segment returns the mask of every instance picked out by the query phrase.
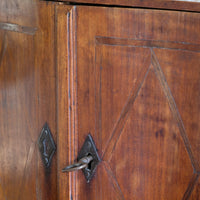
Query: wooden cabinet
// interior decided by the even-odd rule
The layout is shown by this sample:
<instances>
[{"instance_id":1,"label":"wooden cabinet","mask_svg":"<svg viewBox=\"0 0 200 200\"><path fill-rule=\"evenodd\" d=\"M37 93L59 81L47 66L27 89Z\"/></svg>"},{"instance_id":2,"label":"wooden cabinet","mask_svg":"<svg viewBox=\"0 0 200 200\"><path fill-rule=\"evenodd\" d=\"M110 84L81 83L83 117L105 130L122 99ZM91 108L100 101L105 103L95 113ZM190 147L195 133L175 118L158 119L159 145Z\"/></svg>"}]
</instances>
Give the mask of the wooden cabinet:
<instances>
[{"instance_id":1,"label":"wooden cabinet","mask_svg":"<svg viewBox=\"0 0 200 200\"><path fill-rule=\"evenodd\" d=\"M200 17L199 13L190 13L186 12L142 9L96 7L92 6L74 6L70 8L63 6L57 8L58 18L58 68L59 108L58 117L62 120L58 120L59 134L58 146L60 151L59 160L61 167L72 162L76 157L88 133L92 135L95 141L102 160L97 169L95 176L88 185L82 172L72 173L68 176L60 174L60 199L66 198L64 192L65 184L68 180L70 194L76 199L102 199L106 200L115 199L125 200L140 199L199 199L198 188L200 129L199 123L200 115L200 53ZM68 146L62 142L68 139ZM69 108L67 112L62 108ZM64 124L62 119L67 120Z\"/></svg>"},{"instance_id":2,"label":"wooden cabinet","mask_svg":"<svg viewBox=\"0 0 200 200\"><path fill-rule=\"evenodd\" d=\"M52 3L38 3L37 8L40 12L36 34L30 43L35 44L34 57L29 69L29 79L17 79L14 97L8 95L11 88L7 85L15 77L4 69L7 65L12 67L14 60L6 64L10 54L6 55L0 74L1 79L4 84L1 88L0 104L2 112L0 126L5 134L0 133L3 140L8 136L9 148L15 140L20 146L24 142L28 147L31 143L33 147L27 148L24 154L29 152L27 161L24 165L25 172L20 175L19 180L25 177L19 187L15 181L12 186L9 181L11 176L0 172L0 182L3 176L2 195L2 199L18 199L13 195L9 197L11 191L22 187L23 182L26 186L31 186L32 190L26 188L20 199L99 200L110 200L114 199L125 200L200 200L200 127L199 123L200 117L200 24L199 3L185 2L153 1L150 7L149 1L115 1L109 0L101 3L90 0L91 5ZM67 173L62 173L62 168L74 162L89 132L94 140L101 160L91 181L87 183L82 171ZM37 145L37 139L45 121L49 124L57 149L50 167L46 169L40 158ZM24 155L4 150L1 155L0 166L3 171L5 162L9 170L13 169L11 164L15 163L14 156L19 162L24 159ZM11 113L12 107L4 106L3 102L13 102L17 97L15 116L23 118L13 125L14 117ZM20 94L24 94L25 115L21 105ZM27 131L31 126L30 119L36 128L31 134ZM10 137L12 131L15 127L19 127L15 137ZM12 118L8 121L3 117L7 111ZM30 49L29 42L22 44L23 49ZM26 64L23 64L21 73L14 73L19 78L25 68ZM31 98L29 91L33 86L34 90ZM9 164L7 156L13 161ZM23 63L24 58L20 58L19 62ZM3 78L6 73L9 79ZM33 161L34 155L38 161ZM31 180L27 179L32 173ZM134 8L135 6L148 8ZM26 114L31 111L32 115ZM18 170L15 179L17 180ZM20 148L15 148L20 152Z\"/></svg>"}]
</instances>

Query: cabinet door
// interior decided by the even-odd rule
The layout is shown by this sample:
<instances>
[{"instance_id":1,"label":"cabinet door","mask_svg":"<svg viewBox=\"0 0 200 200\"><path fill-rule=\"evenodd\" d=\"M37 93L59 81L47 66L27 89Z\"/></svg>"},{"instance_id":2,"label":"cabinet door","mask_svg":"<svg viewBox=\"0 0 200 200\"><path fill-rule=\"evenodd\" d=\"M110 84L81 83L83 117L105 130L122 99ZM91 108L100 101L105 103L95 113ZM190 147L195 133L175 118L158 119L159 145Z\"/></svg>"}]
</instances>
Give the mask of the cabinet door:
<instances>
[{"instance_id":1,"label":"cabinet door","mask_svg":"<svg viewBox=\"0 0 200 200\"><path fill-rule=\"evenodd\" d=\"M56 181L57 175L57 160L54 153L51 164L48 168L43 164L38 147L38 140L43 126L47 122L51 131L54 140L56 143L56 96L55 57L54 30L55 8L52 2L48 3L36 0L1 0L0 3L0 200L57 200L57 186Z\"/></svg>"},{"instance_id":2,"label":"cabinet door","mask_svg":"<svg viewBox=\"0 0 200 200\"><path fill-rule=\"evenodd\" d=\"M127 200L163 200L200 199L200 166L200 58L200 14L196 13L172 11L101 7L91 7L85 6L69 7L59 5L57 9L58 78L58 109L59 153L58 157L59 183L59 199L94 200L110 200L114 199ZM85 177L81 171L62 175L61 169L75 160L86 137L90 132L95 142L102 161L98 166L95 175L90 183L86 183Z\"/></svg>"}]
</instances>

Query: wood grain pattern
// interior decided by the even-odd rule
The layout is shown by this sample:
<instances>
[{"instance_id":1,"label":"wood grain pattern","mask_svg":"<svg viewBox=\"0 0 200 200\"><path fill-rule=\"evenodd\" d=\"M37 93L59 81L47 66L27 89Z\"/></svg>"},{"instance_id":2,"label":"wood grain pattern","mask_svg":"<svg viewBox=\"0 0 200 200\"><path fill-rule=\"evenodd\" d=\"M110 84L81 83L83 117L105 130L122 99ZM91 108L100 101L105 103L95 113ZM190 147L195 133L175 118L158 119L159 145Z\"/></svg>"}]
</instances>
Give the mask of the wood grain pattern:
<instances>
[{"instance_id":1,"label":"wood grain pattern","mask_svg":"<svg viewBox=\"0 0 200 200\"><path fill-rule=\"evenodd\" d=\"M12 23L17 24L23 26L28 26L37 27L38 19L39 21L38 14L38 1L36 0L28 0L24 1L20 0L4 0L0 1L0 16L1 22L8 23Z\"/></svg>"},{"instance_id":2,"label":"wood grain pattern","mask_svg":"<svg viewBox=\"0 0 200 200\"><path fill-rule=\"evenodd\" d=\"M63 61L62 65L73 71L70 78L70 88L65 87L66 91L70 92L70 98L74 99L73 106L69 108L67 115L69 116L73 113L73 119L68 118L70 125L72 119L74 127L72 132L75 148L71 149L71 154L78 153L88 133L92 134L103 162L98 166L96 175L88 185L82 173L78 172L74 174L75 185L71 186L72 199L95 199L188 199L196 194L198 171L198 160L196 152L200 152L191 137L199 138L199 131L193 133L188 122L198 120L198 116L194 109L199 113L198 102L200 102L196 89L198 84L199 76L198 70L199 66L199 43L200 17L199 13L175 12L154 10L92 7L86 6L74 6L70 13L71 18L69 30L72 34L70 47L66 53L71 55L70 65ZM187 97L182 99L186 86L179 90L183 82L179 83L179 79L175 81L174 74L187 77L183 85L191 84ZM189 106L196 117L194 119L185 114L179 102L185 106ZM195 96L191 105L187 99L190 99ZM175 74L169 73L172 69L177 70ZM64 99L61 105L66 105ZM189 67L192 72L187 73ZM63 192L63 198L67 198ZM62 81L66 78L61 77ZM195 76L192 71L196 72Z\"/></svg>"},{"instance_id":3,"label":"wood grain pattern","mask_svg":"<svg viewBox=\"0 0 200 200\"><path fill-rule=\"evenodd\" d=\"M198 174L194 174L191 180L185 193L182 199L185 200L189 199L193 199L193 196L192 198L191 193L196 193L194 192L193 191L195 186L196 188L197 179L198 181L199 175ZM195 199L199 199L198 193ZM198 189L198 184L197 187Z\"/></svg>"},{"instance_id":4,"label":"wood grain pattern","mask_svg":"<svg viewBox=\"0 0 200 200\"><path fill-rule=\"evenodd\" d=\"M2 199L9 200L23 200L48 199L55 200L57 197L56 186L56 157L54 157L50 170L45 169L40 158L37 145L37 140L44 123L48 121L55 141L56 139L56 112L55 95L56 91L55 84L54 34L54 5L41 2L30 1L26 2L22 1L1 1L0 6L0 24L5 26L0 27L0 126L0 191ZM15 29L8 28L8 25L15 25ZM27 32L26 27L30 27ZM34 29L34 33L29 31ZM39 20L36 19L36 14Z\"/></svg>"},{"instance_id":5,"label":"wood grain pattern","mask_svg":"<svg viewBox=\"0 0 200 200\"><path fill-rule=\"evenodd\" d=\"M56 22L57 20L57 76L58 80L57 85L57 101L59 102L57 107L58 129L58 158L57 162L58 170L58 200L66 199L70 199L77 194L74 187L75 181L75 175L72 173L62 173L62 169L68 165L74 162L76 158L75 134L74 125L75 106L74 102L76 97L75 98L74 79L74 64L73 57L74 53L73 51L74 43L73 36L75 36L74 32L73 19L73 8L69 6L62 6L60 5L56 7L57 17Z\"/></svg>"},{"instance_id":6,"label":"wood grain pattern","mask_svg":"<svg viewBox=\"0 0 200 200\"><path fill-rule=\"evenodd\" d=\"M38 28L33 27L21 26L22 25L7 23L1 22L0 25L0 29L9 31L13 31L27 34L34 35L37 29Z\"/></svg>"},{"instance_id":7,"label":"wood grain pattern","mask_svg":"<svg viewBox=\"0 0 200 200\"><path fill-rule=\"evenodd\" d=\"M5 200L6 200L6 198L4 192L4 191L1 185L0 186L0 199Z\"/></svg>"},{"instance_id":8,"label":"wood grain pattern","mask_svg":"<svg viewBox=\"0 0 200 200\"><path fill-rule=\"evenodd\" d=\"M33 47L33 40L32 36L16 35L12 33L7 33L7 48L2 59L0 75L1 94L0 98L1 106L1 144L1 180L5 195L7 199L16 199L23 198L21 195L23 187L25 173L27 170L26 166L28 166L32 156L32 149L34 152L34 147L30 150L32 142L32 135L34 135L34 129L31 128L36 126L36 122L34 120L31 124L29 121L36 113L33 109L28 115L28 105L37 108L37 102L33 95L36 89L32 84L34 77L30 75L29 64L34 63L33 58L31 55ZM34 185L35 183L34 179L36 171L32 168L32 174L26 174L29 178L30 183L32 184L31 190L32 194L35 189ZM32 88L32 93L28 92L30 87ZM26 85L21 83L26 80ZM30 51L25 51L25 49L30 49ZM32 164L36 163L36 158ZM31 199L35 198L34 194Z\"/></svg>"},{"instance_id":9,"label":"wood grain pattern","mask_svg":"<svg viewBox=\"0 0 200 200\"><path fill-rule=\"evenodd\" d=\"M38 128L37 133L35 136L37 139L45 122L48 122L55 143L57 143L57 138L56 103L56 64L55 49L56 45L55 40L55 7L54 3L42 2L38 2L38 30L35 36L35 73L35 77L36 85L38 89L38 93L36 96L38 103ZM56 153L52 159L51 168L45 169L38 151L37 175L39 177L36 185L37 189L38 198L44 199L53 200L57 199L57 158Z\"/></svg>"},{"instance_id":10,"label":"wood grain pattern","mask_svg":"<svg viewBox=\"0 0 200 200\"><path fill-rule=\"evenodd\" d=\"M7 46L7 40L6 33L2 31L1 31L0 35L1 34L0 38L1 36L0 45L1 49L0 50L0 67L2 62Z\"/></svg>"},{"instance_id":11,"label":"wood grain pattern","mask_svg":"<svg viewBox=\"0 0 200 200\"><path fill-rule=\"evenodd\" d=\"M181 199L189 183L193 173L193 169L188 155L183 143L179 129L175 120L174 119L167 101L154 71L153 66L151 66L149 72L133 105L128 119L120 137L119 138L111 159L110 162L111 167L127 200L130 199ZM119 159L119 154L123 155L123 159Z\"/></svg>"},{"instance_id":12,"label":"wood grain pattern","mask_svg":"<svg viewBox=\"0 0 200 200\"><path fill-rule=\"evenodd\" d=\"M105 160L109 160L109 157L113 150L116 144L116 141L119 137L129 114L129 111L134 102L136 98L147 73L151 60L151 54L149 50L145 49L130 47L120 47L112 48L114 47L101 46L101 52L96 52L96 64L97 68L101 68L101 74L96 73L96 78L101 77L98 84L101 89L98 92L101 93L96 95L96 99L100 99L101 105L100 110L97 110L97 114L101 113L100 117L96 116L97 121L101 122L99 134L102 135L101 144L102 142L103 155L102 155ZM126 85L127 87L121 92L121 85ZM102 62L98 63L99 58ZM125 63L130 63L126 66ZM96 72L99 71L96 68ZM119 77L121 81L119 83ZM105 108L109 106L109 109ZM104 98L101 96L104 95ZM122 75L126 74L126 76Z\"/></svg>"},{"instance_id":13,"label":"wood grain pattern","mask_svg":"<svg viewBox=\"0 0 200 200\"><path fill-rule=\"evenodd\" d=\"M92 199L103 200L118 199L122 200L137 199L200 199L200 189L199 178L200 170L199 147L200 129L199 125L200 115L200 95L199 91L200 69L199 61L200 57L200 17L199 13L185 12L136 9L130 9L126 7L140 7L195 11L200 13L200 3L188 1L165 1L129 0L125 1L117 0L75 0L70 2L108 5L108 7L72 6L44 2L15 0L2 0L0 4L0 199L5 200L49 200L64 199L87 200ZM89 132L94 138L102 160L91 183L87 184L82 172L67 174L61 173L61 169L75 160L79 150ZM58 134L58 157L54 156L50 169L45 169L40 158L36 143L41 130L45 122L49 123L55 142ZM127 8L114 8L114 6L124 6Z\"/></svg>"},{"instance_id":14,"label":"wood grain pattern","mask_svg":"<svg viewBox=\"0 0 200 200\"><path fill-rule=\"evenodd\" d=\"M178 113L179 123L181 128L181 132L188 137L191 144L191 147L188 146L190 144L187 144L190 154L192 150L193 152L194 158L191 157L196 171L199 171L199 137L196 137L200 131L199 123L200 117L199 110L200 106L199 97L200 99L199 89L198 89L200 82L200 67L199 58L200 54L195 52L173 51L168 50L164 51L156 49L155 51L163 70L170 88L178 109L180 112L180 116ZM184 138L184 141L187 143L188 138ZM179 97L183 95L182 99ZM170 61L167 59L172 58ZM184 56L184 60L182 59Z\"/></svg>"},{"instance_id":15,"label":"wood grain pattern","mask_svg":"<svg viewBox=\"0 0 200 200\"><path fill-rule=\"evenodd\" d=\"M115 178L111 175L108 174L110 173L109 166L107 166L107 163L101 162L100 165L101 166L97 168L96 176L97 182L104 182L104 185L105 187L103 191L102 188L100 184L96 185L96 199L116 199L124 199L123 195L120 189L119 188L118 184ZM111 186L112 184L112 188Z\"/></svg>"},{"instance_id":16,"label":"wood grain pattern","mask_svg":"<svg viewBox=\"0 0 200 200\"><path fill-rule=\"evenodd\" d=\"M125 198L124 199L124 194L122 192L119 184L109 164L110 163L104 162L103 161L104 167L107 173L105 173L109 176L110 182L112 185L115 192L115 194L114 195L110 195L111 197L109 198L114 198L116 195L118 200L119 199L124 200ZM104 193L105 189L105 188L101 188L100 192L101 191L103 191ZM108 193L105 197L107 199L108 199L108 195L107 197ZM126 183L125 185L127 185Z\"/></svg>"},{"instance_id":17,"label":"wood grain pattern","mask_svg":"<svg viewBox=\"0 0 200 200\"><path fill-rule=\"evenodd\" d=\"M197 180L197 177L195 183L193 187L194 187L192 193L190 197L191 200L195 200L200 198L200 182L199 175Z\"/></svg>"},{"instance_id":18,"label":"wood grain pattern","mask_svg":"<svg viewBox=\"0 0 200 200\"><path fill-rule=\"evenodd\" d=\"M182 1L176 0L150 0L152 1L146 0L69 0L63 0L61 1L77 3L78 4L83 3L88 4L105 5L113 7L116 6L140 7L145 8L154 8L165 9L178 10L195 11L199 12L200 10L200 2L197 0L180 0Z\"/></svg>"}]
</instances>

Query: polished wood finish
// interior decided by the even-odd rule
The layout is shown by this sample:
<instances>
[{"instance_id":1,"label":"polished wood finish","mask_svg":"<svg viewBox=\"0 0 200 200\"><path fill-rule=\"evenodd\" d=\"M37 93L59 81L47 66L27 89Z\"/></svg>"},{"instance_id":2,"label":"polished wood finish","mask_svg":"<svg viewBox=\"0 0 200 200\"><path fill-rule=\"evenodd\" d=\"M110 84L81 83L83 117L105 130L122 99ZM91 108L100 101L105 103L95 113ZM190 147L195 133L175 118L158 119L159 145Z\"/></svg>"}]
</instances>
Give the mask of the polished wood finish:
<instances>
[{"instance_id":1,"label":"polished wood finish","mask_svg":"<svg viewBox=\"0 0 200 200\"><path fill-rule=\"evenodd\" d=\"M72 24L71 19L71 6L65 7L67 6L58 5L60 6L56 6L56 10L57 16L56 20L57 22L57 56L57 86L58 92L57 101L59 102L57 107L58 121L57 119L58 127L58 157L57 161L58 171L58 199L62 200L63 199L71 199L71 192L73 185L72 174L62 173L62 169L69 164L75 160L75 157L73 149L73 136L71 136L73 132L73 124L74 122L73 117L74 113L71 113L71 107L74 107L71 98L70 91L73 96L74 92L70 90L71 80L71 76L73 76L70 65L73 65L71 57L72 51L70 47L71 42L73 41L71 33Z\"/></svg>"},{"instance_id":2,"label":"polished wood finish","mask_svg":"<svg viewBox=\"0 0 200 200\"><path fill-rule=\"evenodd\" d=\"M38 6L37 1L31 0L21 1L23 0L1 0L0 3L0 16L1 22L5 22L17 24L23 26L33 27L37 27L38 23Z\"/></svg>"},{"instance_id":3,"label":"polished wood finish","mask_svg":"<svg viewBox=\"0 0 200 200\"><path fill-rule=\"evenodd\" d=\"M199 3L174 1L106 0L101 1L91 0L78 0L70 2L94 4L92 6L83 6L66 5L62 3L14 0L4 1L0 1L0 161L0 200L57 200L72 199L76 200L145 199L173 200L178 199L186 200L191 199L196 200L200 199L200 147L200 94L199 90L200 80L200 24ZM81 171L67 174L61 172L62 168L75 161L79 151L86 137L90 132L95 142L102 160L91 182L87 183ZM37 140L45 121L49 126L57 146L57 152L49 169L45 169L38 151ZM128 7L142 7L194 11L198 12L167 11L154 9L137 9ZM113 8L120 5L125 8ZM94 3L100 5L95 8Z\"/></svg>"},{"instance_id":4,"label":"polished wood finish","mask_svg":"<svg viewBox=\"0 0 200 200\"><path fill-rule=\"evenodd\" d=\"M3 200L48 200L57 200L56 168L56 156L53 157L51 168L46 170L42 162L38 150L37 141L44 123L48 123L52 132L55 142L56 140L56 87L55 64L55 52L54 54L55 43L54 39L55 35L54 30L55 14L54 3L49 3L32 1L0 1L0 199Z\"/></svg>"},{"instance_id":5,"label":"polished wood finish","mask_svg":"<svg viewBox=\"0 0 200 200\"><path fill-rule=\"evenodd\" d=\"M78 200L99 199L97 200L124 199L200 199L199 192L199 149L200 127L199 123L200 115L200 94L199 90L200 80L200 35L200 14L196 13L138 9L110 8L83 6L77 6L71 7L63 6L56 10L64 15L58 15L58 30L63 33L58 32L58 47L62 46L57 57L59 62L58 73L60 88L58 92L59 102L58 117L65 120L58 123L62 125L59 134L60 151L59 160L59 170L74 161L88 133L94 138L102 161L98 167L95 176L89 184L87 184L82 172L71 173L60 179L61 199L73 198ZM69 188L69 192L64 193L62 183L66 180L66 188ZM64 38L65 45L62 45L62 38ZM62 141L68 141L68 146Z\"/></svg>"},{"instance_id":6,"label":"polished wood finish","mask_svg":"<svg viewBox=\"0 0 200 200\"><path fill-rule=\"evenodd\" d=\"M180 10L191 11L200 12L200 1L198 0L154 0L110 0L61 0L69 3L82 4L89 4L105 6L109 6L113 7L117 6L130 7L152 8L164 9L173 10Z\"/></svg>"},{"instance_id":7,"label":"polished wood finish","mask_svg":"<svg viewBox=\"0 0 200 200\"><path fill-rule=\"evenodd\" d=\"M193 181L196 181L196 183L193 189L193 191L191 195L191 198L190 199L194 200L199 199L200 195L200 179L198 179L198 177Z\"/></svg>"}]
</instances>

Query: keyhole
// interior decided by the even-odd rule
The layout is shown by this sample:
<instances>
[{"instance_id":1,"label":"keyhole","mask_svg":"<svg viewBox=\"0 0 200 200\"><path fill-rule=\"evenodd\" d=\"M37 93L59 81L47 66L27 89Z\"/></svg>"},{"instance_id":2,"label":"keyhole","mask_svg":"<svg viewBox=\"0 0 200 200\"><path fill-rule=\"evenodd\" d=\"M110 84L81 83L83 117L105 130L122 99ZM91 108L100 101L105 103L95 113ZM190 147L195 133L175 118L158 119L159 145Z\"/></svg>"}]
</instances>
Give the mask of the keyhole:
<instances>
[{"instance_id":1,"label":"keyhole","mask_svg":"<svg viewBox=\"0 0 200 200\"><path fill-rule=\"evenodd\" d=\"M91 171L92 167L93 160L89 162L87 167L86 168L87 171ZM92 156L89 152L87 155L88 156Z\"/></svg>"}]
</instances>

